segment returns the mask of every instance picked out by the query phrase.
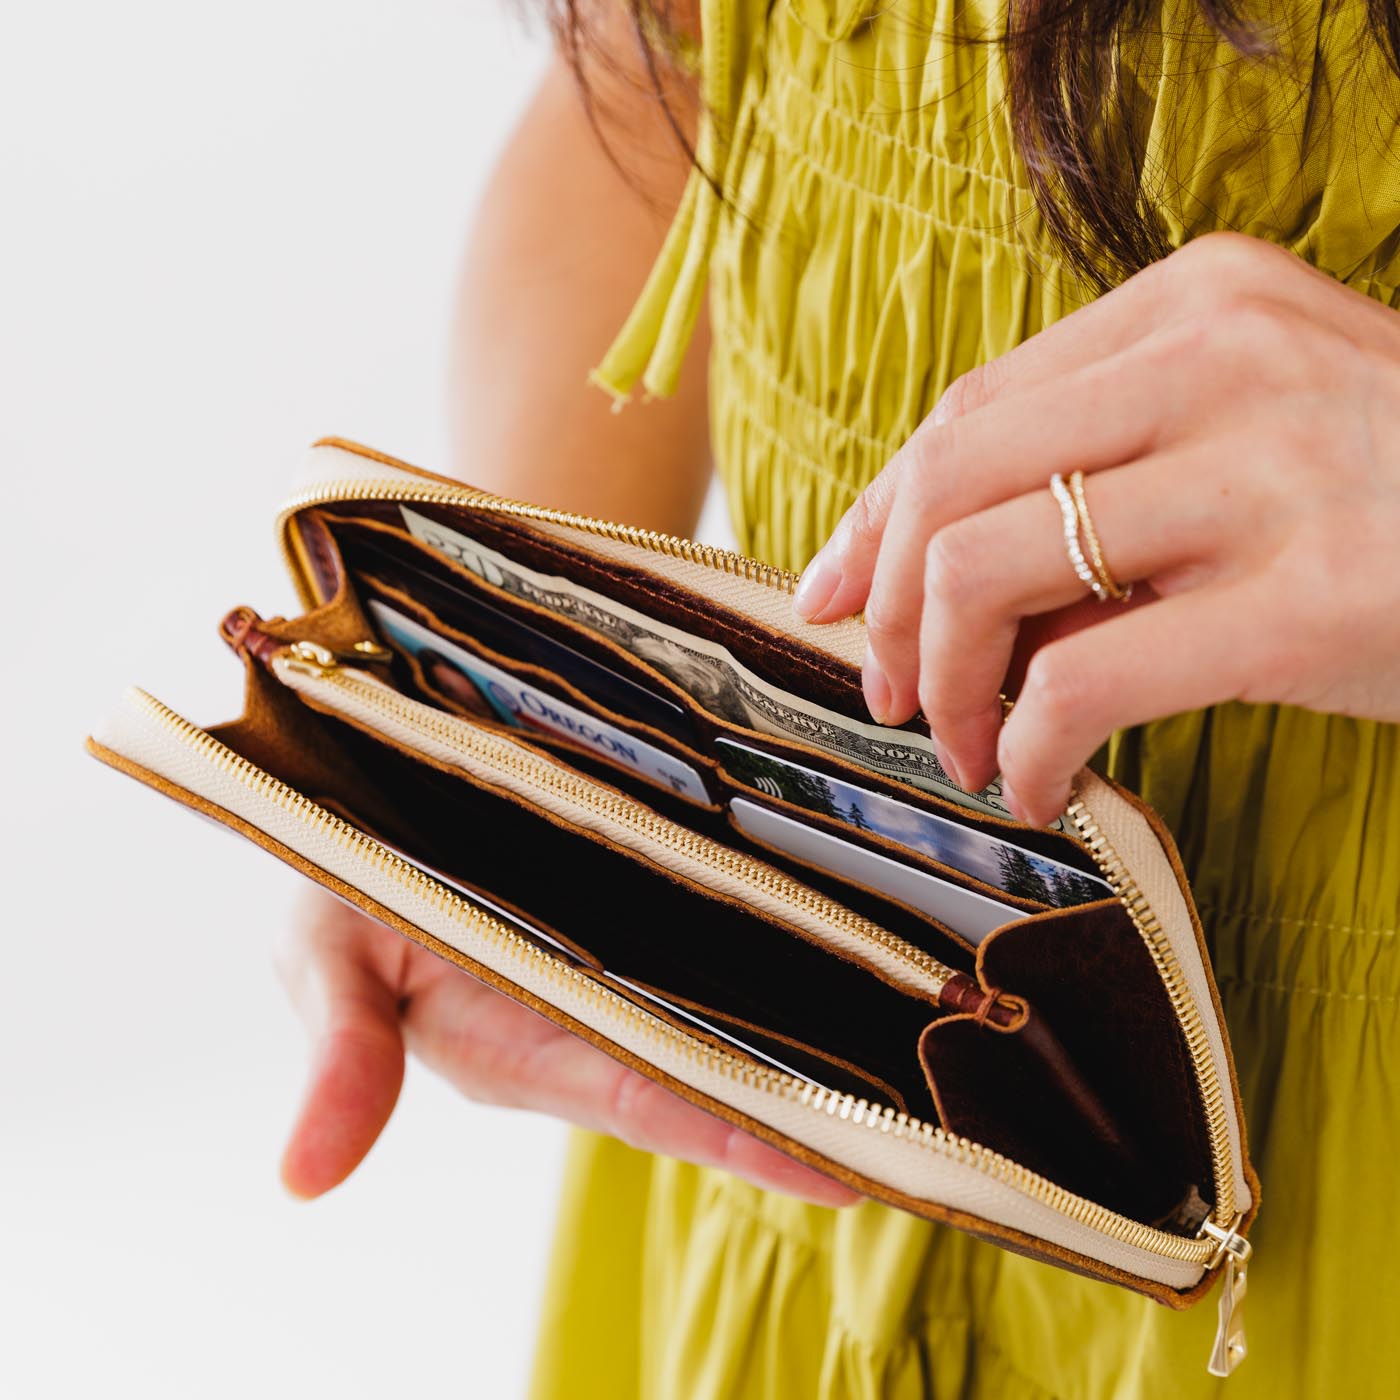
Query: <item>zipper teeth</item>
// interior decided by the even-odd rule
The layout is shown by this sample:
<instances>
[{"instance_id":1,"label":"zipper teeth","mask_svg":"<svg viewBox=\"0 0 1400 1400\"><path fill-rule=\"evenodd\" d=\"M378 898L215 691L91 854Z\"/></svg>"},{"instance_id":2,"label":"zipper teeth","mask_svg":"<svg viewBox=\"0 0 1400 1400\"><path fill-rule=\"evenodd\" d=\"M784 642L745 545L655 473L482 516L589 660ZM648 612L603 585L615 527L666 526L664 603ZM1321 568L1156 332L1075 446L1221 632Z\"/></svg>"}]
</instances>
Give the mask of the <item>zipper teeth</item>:
<instances>
[{"instance_id":1,"label":"zipper teeth","mask_svg":"<svg viewBox=\"0 0 1400 1400\"><path fill-rule=\"evenodd\" d=\"M495 771L517 774L533 787L590 810L667 849L702 862L846 932L858 940L877 945L919 974L922 985L946 983L955 973L935 957L776 868L659 816L624 794L613 792L517 745L405 697L356 670L288 662L296 671L315 670L318 678L351 689L377 711L426 732L453 749Z\"/></svg>"},{"instance_id":2,"label":"zipper teeth","mask_svg":"<svg viewBox=\"0 0 1400 1400\"><path fill-rule=\"evenodd\" d=\"M295 578L301 579L303 571L290 543L290 522L298 511L317 505L346 500L410 502L461 506L553 524L608 538L739 577L788 594L793 593L799 575L778 566L762 563L736 552L652 530L629 526L507 498L476 488L423 483L347 480L318 485L294 497L283 506L276 523L281 550Z\"/></svg>"},{"instance_id":3,"label":"zipper teeth","mask_svg":"<svg viewBox=\"0 0 1400 1400\"><path fill-rule=\"evenodd\" d=\"M1230 1225L1237 1217L1233 1164L1223 1087L1217 1074L1206 1030L1180 964L1154 912L1142 892L1082 801L1074 800L1066 812L1131 919L1148 950L1165 987L1182 1028L1202 1099L1208 1131L1217 1198L1210 1218L1219 1225Z\"/></svg>"},{"instance_id":4,"label":"zipper teeth","mask_svg":"<svg viewBox=\"0 0 1400 1400\"><path fill-rule=\"evenodd\" d=\"M282 552L306 602L315 602L291 541L290 522L300 509L342 500L415 501L480 509L560 524L733 574L790 593L796 585L797 575L738 554L667 535L501 497L484 490L424 482L345 480L317 485L291 499L279 513L277 529ZM1235 1181L1223 1090L1198 1009L1185 982L1184 973L1154 911L1082 802L1074 801L1067 813L1107 880L1114 889L1152 956L1184 1033L1205 1111L1217 1200L1211 1218L1220 1225L1234 1219Z\"/></svg>"},{"instance_id":5,"label":"zipper teeth","mask_svg":"<svg viewBox=\"0 0 1400 1400\"><path fill-rule=\"evenodd\" d=\"M888 1106L822 1087L739 1057L675 1028L562 961L340 818L236 753L146 692L138 690L132 693L140 708L213 766L307 825L316 828L459 923L465 931L488 939L519 961L533 963L556 985L573 985L595 1003L644 1030L652 1042L667 1045L686 1058L746 1085L852 1125L910 1142L944 1158L972 1168L1077 1223L1128 1246L1171 1260L1207 1266L1217 1249L1216 1241L1178 1236L1132 1220L1073 1193L988 1148Z\"/></svg>"}]
</instances>

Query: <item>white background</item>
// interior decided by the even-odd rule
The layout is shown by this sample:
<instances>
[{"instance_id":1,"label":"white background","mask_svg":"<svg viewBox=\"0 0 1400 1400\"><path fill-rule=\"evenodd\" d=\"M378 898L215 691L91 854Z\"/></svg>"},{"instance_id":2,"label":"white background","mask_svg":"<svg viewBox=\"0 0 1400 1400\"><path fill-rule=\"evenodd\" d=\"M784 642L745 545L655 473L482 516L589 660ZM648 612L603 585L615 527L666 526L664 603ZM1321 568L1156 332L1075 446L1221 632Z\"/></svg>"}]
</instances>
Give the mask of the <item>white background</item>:
<instances>
[{"instance_id":1,"label":"white background","mask_svg":"<svg viewBox=\"0 0 1400 1400\"><path fill-rule=\"evenodd\" d=\"M135 680L196 721L228 719L238 704L239 670L213 633L217 618L238 602L271 614L293 605L271 538L271 517L306 442L334 431L430 466L447 464L445 353L458 258L475 198L541 64L545 45L499 0L248 0L216 6L182 0L58 1L8 8L0 65L0 455L7 505L4 586L4 964L0 987L0 1393L14 1397L518 1395L524 1387L555 1204L564 1131L543 1119L466 1104L416 1066L386 1136L349 1184L310 1206L282 1194L275 1166L301 1091L305 1043L270 969L269 951L298 877L85 757L80 740L125 685Z\"/></svg>"}]
</instances>

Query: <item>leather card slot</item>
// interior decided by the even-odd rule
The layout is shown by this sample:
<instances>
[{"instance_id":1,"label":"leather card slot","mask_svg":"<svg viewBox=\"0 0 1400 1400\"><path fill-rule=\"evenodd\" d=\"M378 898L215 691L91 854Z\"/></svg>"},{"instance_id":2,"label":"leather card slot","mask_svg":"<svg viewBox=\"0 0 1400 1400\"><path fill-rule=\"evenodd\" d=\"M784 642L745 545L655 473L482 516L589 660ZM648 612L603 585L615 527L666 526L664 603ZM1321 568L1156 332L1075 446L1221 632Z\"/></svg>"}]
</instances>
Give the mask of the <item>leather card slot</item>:
<instances>
[{"instance_id":1,"label":"leather card slot","mask_svg":"<svg viewBox=\"0 0 1400 1400\"><path fill-rule=\"evenodd\" d=\"M727 828L719 839L746 850L854 911L953 968L971 973L975 971L976 950L969 941L926 913L856 880L830 871L781 849L740 829L731 815L727 814Z\"/></svg>"},{"instance_id":2,"label":"leather card slot","mask_svg":"<svg viewBox=\"0 0 1400 1400\"><path fill-rule=\"evenodd\" d=\"M875 830L858 827L847 821L736 782L721 774L730 796L740 797L757 805L782 813L803 824L828 833L844 842L878 854L974 893L1011 906L1006 918L1013 918L1017 911L1031 913L1051 907L1044 901L1012 894L896 842Z\"/></svg>"},{"instance_id":3,"label":"leather card slot","mask_svg":"<svg viewBox=\"0 0 1400 1400\"><path fill-rule=\"evenodd\" d=\"M760 751L810 769L818 773L905 804L1058 861L1094 877L1099 873L1092 857L1078 841L1061 832L1045 828L1032 827L954 804L906 783L886 777L818 747L795 740L754 731L720 722L720 731L728 737ZM724 753L720 752L719 771L721 779L738 795L753 796L755 789L726 770Z\"/></svg>"},{"instance_id":4,"label":"leather card slot","mask_svg":"<svg viewBox=\"0 0 1400 1400\"><path fill-rule=\"evenodd\" d=\"M507 730L489 704L474 687L464 684L445 670L426 665L418 655L397 651L392 664L400 690L459 717L465 717L494 729Z\"/></svg>"},{"instance_id":5,"label":"leather card slot","mask_svg":"<svg viewBox=\"0 0 1400 1400\"><path fill-rule=\"evenodd\" d=\"M725 1014L663 987L649 987L632 979L635 985L695 1014L726 1034L712 1035L687 1017L670 1013L664 1007L644 1002L659 1016L718 1047L733 1053L735 1040L746 1044L780 1064L827 1088L907 1113L911 1111L901 1092L892 1085L817 1047ZM629 988L606 975L601 979L626 996Z\"/></svg>"},{"instance_id":6,"label":"leather card slot","mask_svg":"<svg viewBox=\"0 0 1400 1400\"><path fill-rule=\"evenodd\" d=\"M691 749L652 726L619 714L594 700L565 679L540 666L507 655L455 628L410 594L374 576L355 574L352 578L363 600L374 599L405 615L458 648L521 680L548 696L601 721L625 739L635 739L666 754L696 773L707 792L715 786L716 761ZM598 746L538 723L525 729L505 723L477 688L455 671L445 658L429 677L417 657L396 648L417 689L433 703L477 721L485 720L516 739L525 733L531 742L567 756L569 762L635 791L649 801L670 788ZM393 645L380 629L380 641Z\"/></svg>"},{"instance_id":7,"label":"leather card slot","mask_svg":"<svg viewBox=\"0 0 1400 1400\"><path fill-rule=\"evenodd\" d=\"M1167 1216L1192 1189L1209 1195L1212 1172L1203 1113L1181 1031L1150 954L1117 900L1036 915L996 930L978 949L980 985L1023 999L1031 1010L1026 1023L1008 1030L981 1024L972 1016L949 1017L927 1027L920 1040L920 1053L944 1126L996 1150L1068 1188L1149 1224Z\"/></svg>"}]
</instances>

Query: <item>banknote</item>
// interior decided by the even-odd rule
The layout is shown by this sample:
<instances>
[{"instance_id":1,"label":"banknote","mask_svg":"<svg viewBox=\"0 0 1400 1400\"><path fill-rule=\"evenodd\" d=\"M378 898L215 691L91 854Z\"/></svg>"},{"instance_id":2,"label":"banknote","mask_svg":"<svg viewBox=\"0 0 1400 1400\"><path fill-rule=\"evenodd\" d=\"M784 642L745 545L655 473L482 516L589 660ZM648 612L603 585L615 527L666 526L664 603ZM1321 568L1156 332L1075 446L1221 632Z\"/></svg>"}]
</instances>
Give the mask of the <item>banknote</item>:
<instances>
[{"instance_id":1,"label":"banknote","mask_svg":"<svg viewBox=\"0 0 1400 1400\"><path fill-rule=\"evenodd\" d=\"M998 782L977 793L965 793L944 771L927 736L910 730L885 727L841 715L759 677L724 646L648 616L569 579L536 571L460 532L401 505L405 526L416 539L504 591L599 633L666 676L712 714L759 732L812 745L869 771L904 782L968 809L1010 817Z\"/></svg>"}]
</instances>

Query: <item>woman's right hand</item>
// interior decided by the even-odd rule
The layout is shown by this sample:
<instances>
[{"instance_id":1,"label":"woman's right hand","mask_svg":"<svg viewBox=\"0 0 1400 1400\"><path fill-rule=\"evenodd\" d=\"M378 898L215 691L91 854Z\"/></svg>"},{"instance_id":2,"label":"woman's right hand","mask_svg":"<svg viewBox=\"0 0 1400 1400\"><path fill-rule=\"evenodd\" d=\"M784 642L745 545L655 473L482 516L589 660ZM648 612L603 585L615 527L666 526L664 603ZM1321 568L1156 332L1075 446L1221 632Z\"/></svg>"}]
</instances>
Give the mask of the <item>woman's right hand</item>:
<instances>
[{"instance_id":1,"label":"woman's right hand","mask_svg":"<svg viewBox=\"0 0 1400 1400\"><path fill-rule=\"evenodd\" d=\"M297 1197L314 1198L345 1180L365 1156L392 1114L402 1081L406 1049L473 1100L536 1110L615 1137L635 1147L703 1165L721 1167L759 1186L830 1206L853 1203L858 1195L707 1113L450 964L318 890L305 900L278 960L285 984L315 1042L309 1086L282 1161L282 1181Z\"/></svg>"}]
</instances>

